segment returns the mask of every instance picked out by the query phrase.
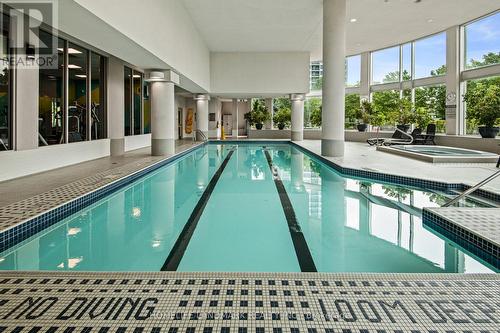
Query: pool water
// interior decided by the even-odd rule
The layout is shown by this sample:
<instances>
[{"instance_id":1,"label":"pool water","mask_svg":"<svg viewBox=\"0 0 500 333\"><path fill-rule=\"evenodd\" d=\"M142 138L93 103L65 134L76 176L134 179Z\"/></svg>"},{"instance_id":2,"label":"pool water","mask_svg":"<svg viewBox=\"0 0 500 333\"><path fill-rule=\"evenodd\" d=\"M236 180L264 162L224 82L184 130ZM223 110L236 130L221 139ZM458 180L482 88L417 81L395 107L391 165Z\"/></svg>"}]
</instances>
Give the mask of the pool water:
<instances>
[{"instance_id":1,"label":"pool water","mask_svg":"<svg viewBox=\"0 0 500 333\"><path fill-rule=\"evenodd\" d=\"M253 144L208 144L147 175L103 199L0 254L0 270L138 271L158 271L164 269L183 271L278 272L320 271L321 272L490 272L496 270L422 225L420 216L422 207L436 207L447 202L446 194L442 193L378 183L363 179L351 179L342 176L328 166L288 144L264 146Z\"/></svg>"}]
</instances>

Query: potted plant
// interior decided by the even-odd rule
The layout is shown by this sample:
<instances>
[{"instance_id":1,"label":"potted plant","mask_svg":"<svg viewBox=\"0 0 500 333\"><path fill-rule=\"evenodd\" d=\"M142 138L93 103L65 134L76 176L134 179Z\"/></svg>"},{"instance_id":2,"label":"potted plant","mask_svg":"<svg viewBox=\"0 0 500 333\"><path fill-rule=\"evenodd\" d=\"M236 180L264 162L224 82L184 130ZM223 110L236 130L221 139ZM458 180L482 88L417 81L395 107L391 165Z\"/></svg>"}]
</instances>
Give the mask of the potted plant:
<instances>
[{"instance_id":1,"label":"potted plant","mask_svg":"<svg viewBox=\"0 0 500 333\"><path fill-rule=\"evenodd\" d=\"M274 115L273 120L277 125L279 130L283 130L286 127L290 126L291 120L291 110L288 108L283 107L285 108L280 108Z\"/></svg>"},{"instance_id":2,"label":"potted plant","mask_svg":"<svg viewBox=\"0 0 500 333\"><path fill-rule=\"evenodd\" d=\"M414 123L417 129L424 130L425 130L428 125L434 121L434 120L428 109L424 107L420 107L415 110L414 115Z\"/></svg>"},{"instance_id":3,"label":"potted plant","mask_svg":"<svg viewBox=\"0 0 500 333\"><path fill-rule=\"evenodd\" d=\"M270 115L265 105L264 101L259 99L255 99L252 106L252 110L246 114L245 114L244 118L248 121L250 125L255 125L256 129L261 130L264 122L270 119Z\"/></svg>"},{"instance_id":4,"label":"potted plant","mask_svg":"<svg viewBox=\"0 0 500 333\"><path fill-rule=\"evenodd\" d=\"M467 103L467 119L476 119L480 126L478 128L482 138L495 138L499 132L499 127L495 125L500 117L500 86L494 85L490 85L488 86L482 83L477 83L476 89L469 89L462 99Z\"/></svg>"},{"instance_id":5,"label":"potted plant","mask_svg":"<svg viewBox=\"0 0 500 333\"><path fill-rule=\"evenodd\" d=\"M410 125L413 121L414 115L412 111L413 105L410 100L404 99L400 99L399 104L399 110L392 112L390 116L391 120L397 124L397 128L405 132L409 131Z\"/></svg>"},{"instance_id":6,"label":"potted plant","mask_svg":"<svg viewBox=\"0 0 500 333\"><path fill-rule=\"evenodd\" d=\"M365 132L367 129L369 123L370 123L372 111L372 104L367 100L363 100L361 103L360 107L357 114L358 121L357 128L359 132Z\"/></svg>"}]
</instances>

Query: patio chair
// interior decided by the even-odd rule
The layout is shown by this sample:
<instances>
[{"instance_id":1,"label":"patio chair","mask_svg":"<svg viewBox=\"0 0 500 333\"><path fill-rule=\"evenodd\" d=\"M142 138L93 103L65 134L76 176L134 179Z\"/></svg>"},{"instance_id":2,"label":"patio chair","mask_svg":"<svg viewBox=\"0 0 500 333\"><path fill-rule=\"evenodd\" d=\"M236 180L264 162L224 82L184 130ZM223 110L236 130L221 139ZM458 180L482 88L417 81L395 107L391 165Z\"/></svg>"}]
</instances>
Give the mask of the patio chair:
<instances>
[{"instance_id":1,"label":"patio chair","mask_svg":"<svg viewBox=\"0 0 500 333\"><path fill-rule=\"evenodd\" d=\"M367 140L367 143L372 146L382 145L401 144L410 144L413 140L413 138L407 133L399 129L396 129L391 138L372 138Z\"/></svg>"},{"instance_id":2,"label":"patio chair","mask_svg":"<svg viewBox=\"0 0 500 333\"><path fill-rule=\"evenodd\" d=\"M421 134L417 136L414 140L414 144L421 144L425 145L426 144L431 143L436 146L435 139L436 129L436 125L434 124L429 124L427 126L425 134Z\"/></svg>"}]
</instances>

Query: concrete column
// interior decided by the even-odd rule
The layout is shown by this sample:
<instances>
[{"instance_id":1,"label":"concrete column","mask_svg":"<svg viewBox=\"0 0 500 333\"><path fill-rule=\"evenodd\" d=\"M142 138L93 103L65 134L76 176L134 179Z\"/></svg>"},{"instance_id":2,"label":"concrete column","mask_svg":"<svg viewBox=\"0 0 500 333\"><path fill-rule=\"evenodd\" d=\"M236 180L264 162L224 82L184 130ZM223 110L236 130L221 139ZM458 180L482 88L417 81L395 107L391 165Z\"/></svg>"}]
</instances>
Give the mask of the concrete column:
<instances>
[{"instance_id":1,"label":"concrete column","mask_svg":"<svg viewBox=\"0 0 500 333\"><path fill-rule=\"evenodd\" d=\"M30 65L28 61L27 64L18 63L16 70L16 78L15 82L17 92L14 96L15 114L14 121L15 131L13 131L15 136L15 150L26 150L38 148L39 104L39 72L36 66ZM8 144L12 146L12 141ZM11 73L15 72L12 69Z\"/></svg>"},{"instance_id":2,"label":"concrete column","mask_svg":"<svg viewBox=\"0 0 500 333\"><path fill-rule=\"evenodd\" d=\"M209 105L210 95L195 95L194 99L196 100L196 128L205 134L207 139L209 135L208 130L208 123ZM201 139L200 137L196 139Z\"/></svg>"},{"instance_id":3,"label":"concrete column","mask_svg":"<svg viewBox=\"0 0 500 333\"><path fill-rule=\"evenodd\" d=\"M239 120L238 117L239 112L238 103L238 99L233 99L232 102L232 131L231 135L233 138L237 138L239 134L238 129Z\"/></svg>"},{"instance_id":4,"label":"concrete column","mask_svg":"<svg viewBox=\"0 0 500 333\"><path fill-rule=\"evenodd\" d=\"M446 134L453 135L460 135L465 134L465 122L461 100L460 87L460 82L461 60L464 57L461 57L460 42L461 35L459 26L455 26L448 29L446 34L447 38L446 65L447 65L446 82L446 112L445 116L446 120Z\"/></svg>"},{"instance_id":5,"label":"concrete column","mask_svg":"<svg viewBox=\"0 0 500 333\"><path fill-rule=\"evenodd\" d=\"M124 65L118 58L110 57L108 61L107 85L108 85L107 93L108 125L108 130L110 141L110 152L111 156L118 156L124 154L124 72Z\"/></svg>"},{"instance_id":6,"label":"concrete column","mask_svg":"<svg viewBox=\"0 0 500 333\"><path fill-rule=\"evenodd\" d=\"M323 79L322 124L322 139L321 154L327 156L343 156L344 152L345 92L345 68L346 14L346 0L323 0Z\"/></svg>"},{"instance_id":7,"label":"concrete column","mask_svg":"<svg viewBox=\"0 0 500 333\"><path fill-rule=\"evenodd\" d=\"M292 141L303 141L304 116L304 105L305 95L301 94L291 94L290 97L292 106L291 115L291 135Z\"/></svg>"},{"instance_id":8,"label":"concrete column","mask_svg":"<svg viewBox=\"0 0 500 333\"><path fill-rule=\"evenodd\" d=\"M176 135L175 112L175 92L174 94L175 84L179 84L179 75L171 71L164 72L151 72L149 80L151 84L151 151L153 156L161 156L175 153L175 139Z\"/></svg>"},{"instance_id":9,"label":"concrete column","mask_svg":"<svg viewBox=\"0 0 500 333\"><path fill-rule=\"evenodd\" d=\"M359 86L360 92L360 100L370 100L370 93L371 71L371 57L370 52L362 52L361 55L361 75L360 88Z\"/></svg>"},{"instance_id":10,"label":"concrete column","mask_svg":"<svg viewBox=\"0 0 500 333\"><path fill-rule=\"evenodd\" d=\"M271 98L266 98L265 101L265 105L271 115L271 116L270 120L266 121L264 125L264 128L267 129L272 129L273 127L273 118L274 114L273 105L273 99Z\"/></svg>"}]
</instances>

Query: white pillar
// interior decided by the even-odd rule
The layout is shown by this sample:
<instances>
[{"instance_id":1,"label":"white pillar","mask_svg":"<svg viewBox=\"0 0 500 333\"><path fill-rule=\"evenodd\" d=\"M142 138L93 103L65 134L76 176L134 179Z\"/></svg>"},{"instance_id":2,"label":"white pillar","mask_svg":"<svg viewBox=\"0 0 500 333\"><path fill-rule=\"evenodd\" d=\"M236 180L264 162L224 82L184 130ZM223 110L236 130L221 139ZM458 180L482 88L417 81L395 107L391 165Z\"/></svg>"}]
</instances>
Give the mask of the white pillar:
<instances>
[{"instance_id":1,"label":"white pillar","mask_svg":"<svg viewBox=\"0 0 500 333\"><path fill-rule=\"evenodd\" d=\"M232 131L231 135L233 138L237 138L239 134L238 129L239 120L238 117L239 110L238 105L238 99L233 99L232 102Z\"/></svg>"},{"instance_id":2,"label":"white pillar","mask_svg":"<svg viewBox=\"0 0 500 333\"><path fill-rule=\"evenodd\" d=\"M267 129L272 129L273 127L273 118L274 114L273 105L273 99L271 98L266 98L265 101L265 105L269 112L271 116L270 120L266 121L264 125L264 128Z\"/></svg>"},{"instance_id":3,"label":"white pillar","mask_svg":"<svg viewBox=\"0 0 500 333\"><path fill-rule=\"evenodd\" d=\"M461 135L465 134L465 123L464 119L460 93L460 79L461 63L460 59L462 59L460 48L461 43L460 41L461 35L459 26L450 27L446 32L447 40L446 62L447 66L446 81L446 109L445 113L446 123L446 134L453 135Z\"/></svg>"},{"instance_id":4,"label":"white pillar","mask_svg":"<svg viewBox=\"0 0 500 333\"><path fill-rule=\"evenodd\" d=\"M153 156L161 156L175 153L175 139L176 135L175 112L175 84L179 84L179 75L169 70L165 72L150 72L151 92L151 148Z\"/></svg>"},{"instance_id":5,"label":"white pillar","mask_svg":"<svg viewBox=\"0 0 500 333\"><path fill-rule=\"evenodd\" d=\"M197 130L199 130L208 138L209 135L208 130L208 125L209 105L210 95L195 95L194 99L196 100L196 125ZM201 139L200 137L196 139Z\"/></svg>"},{"instance_id":6,"label":"white pillar","mask_svg":"<svg viewBox=\"0 0 500 333\"><path fill-rule=\"evenodd\" d=\"M291 94L290 97L292 106L291 115L291 137L292 141L303 141L304 116L304 105L305 95L301 94Z\"/></svg>"},{"instance_id":7,"label":"white pillar","mask_svg":"<svg viewBox=\"0 0 500 333\"><path fill-rule=\"evenodd\" d=\"M110 57L108 61L108 73L107 77L108 79L107 83L108 87L107 92L108 96L107 99L108 103L107 107L108 111L108 126L110 142L110 152L111 156L118 156L124 154L124 84L124 66L123 62L116 58Z\"/></svg>"},{"instance_id":8,"label":"white pillar","mask_svg":"<svg viewBox=\"0 0 500 333\"><path fill-rule=\"evenodd\" d=\"M322 125L322 137L321 154L327 156L344 156L344 149L345 95L345 68L346 14L346 0L323 0L323 78Z\"/></svg>"}]
</instances>

